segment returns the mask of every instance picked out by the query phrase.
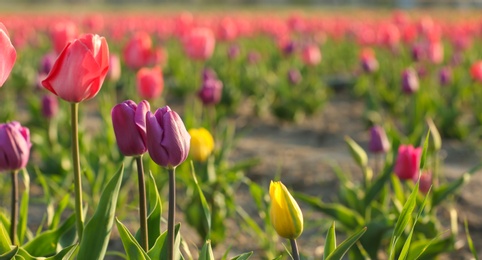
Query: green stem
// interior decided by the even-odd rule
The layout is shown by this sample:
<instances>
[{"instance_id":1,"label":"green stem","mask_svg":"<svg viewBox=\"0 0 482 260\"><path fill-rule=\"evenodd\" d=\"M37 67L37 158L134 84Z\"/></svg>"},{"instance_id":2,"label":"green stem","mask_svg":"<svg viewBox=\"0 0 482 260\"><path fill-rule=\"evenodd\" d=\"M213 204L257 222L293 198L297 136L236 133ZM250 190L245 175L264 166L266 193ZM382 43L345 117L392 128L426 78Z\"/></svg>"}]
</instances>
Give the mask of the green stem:
<instances>
[{"instance_id":1,"label":"green stem","mask_svg":"<svg viewBox=\"0 0 482 260\"><path fill-rule=\"evenodd\" d=\"M173 260L174 252L174 238L175 240L174 229L175 207L176 200L175 187L175 168L168 168L169 178L169 197L168 220L168 232L167 236L168 242L168 260Z\"/></svg>"},{"instance_id":2,"label":"green stem","mask_svg":"<svg viewBox=\"0 0 482 260\"><path fill-rule=\"evenodd\" d=\"M148 238L147 215L147 211L146 194L145 188L144 171L142 159L142 155L135 157L137 166L138 174L139 197L139 217L141 232L141 245L146 253L149 249Z\"/></svg>"},{"instance_id":3,"label":"green stem","mask_svg":"<svg viewBox=\"0 0 482 260\"><path fill-rule=\"evenodd\" d=\"M72 154L74 173L74 180L75 202L75 207L76 223L78 238L81 242L83 231L83 227L84 219L82 205L82 192L81 175L80 160L79 149L78 126L78 117L79 103L71 103L71 126L72 130L71 134L72 142Z\"/></svg>"},{"instance_id":4,"label":"green stem","mask_svg":"<svg viewBox=\"0 0 482 260\"><path fill-rule=\"evenodd\" d=\"M295 239L290 239L290 241L292 249L292 254L293 260L300 260L300 258L297 244Z\"/></svg>"},{"instance_id":5,"label":"green stem","mask_svg":"<svg viewBox=\"0 0 482 260\"><path fill-rule=\"evenodd\" d=\"M10 238L13 246L14 245L16 244L16 239L18 211L18 178L17 174L18 172L19 171L15 170L11 172L12 189L11 200L11 217L10 222L11 220L10 231Z\"/></svg>"}]
</instances>

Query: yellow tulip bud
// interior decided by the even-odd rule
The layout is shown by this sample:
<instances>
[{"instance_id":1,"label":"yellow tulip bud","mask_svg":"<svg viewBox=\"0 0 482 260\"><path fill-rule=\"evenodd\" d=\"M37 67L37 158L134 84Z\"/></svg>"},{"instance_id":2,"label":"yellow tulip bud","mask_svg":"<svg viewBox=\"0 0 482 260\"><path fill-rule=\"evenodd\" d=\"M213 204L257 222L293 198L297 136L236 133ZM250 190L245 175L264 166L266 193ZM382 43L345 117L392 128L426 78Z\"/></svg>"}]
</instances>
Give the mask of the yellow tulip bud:
<instances>
[{"instance_id":1,"label":"yellow tulip bud","mask_svg":"<svg viewBox=\"0 0 482 260\"><path fill-rule=\"evenodd\" d=\"M202 162L206 161L207 159L214 149L214 140L212 136L209 131L204 128L199 128L197 129L191 129L188 131L191 137L190 146L190 153L194 160Z\"/></svg>"},{"instance_id":2,"label":"yellow tulip bud","mask_svg":"<svg viewBox=\"0 0 482 260\"><path fill-rule=\"evenodd\" d=\"M300 208L295 200L284 185L279 181L275 182L271 181L269 190L271 201L271 206L270 215L272 224L279 235L284 238L291 239L295 239L300 236L303 230L303 216Z\"/></svg>"}]
</instances>

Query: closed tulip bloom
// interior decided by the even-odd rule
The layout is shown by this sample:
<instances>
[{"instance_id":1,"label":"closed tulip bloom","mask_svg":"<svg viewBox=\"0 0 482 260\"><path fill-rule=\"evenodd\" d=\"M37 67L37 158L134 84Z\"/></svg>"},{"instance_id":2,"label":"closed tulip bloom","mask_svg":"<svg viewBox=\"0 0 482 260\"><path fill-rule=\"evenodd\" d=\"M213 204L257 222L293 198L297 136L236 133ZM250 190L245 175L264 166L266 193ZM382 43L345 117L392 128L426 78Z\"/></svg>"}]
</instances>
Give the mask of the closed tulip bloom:
<instances>
[{"instance_id":1,"label":"closed tulip bloom","mask_svg":"<svg viewBox=\"0 0 482 260\"><path fill-rule=\"evenodd\" d=\"M288 72L288 79L291 84L296 85L300 83L302 79L302 76L299 70L297 69L290 69Z\"/></svg>"},{"instance_id":2,"label":"closed tulip bloom","mask_svg":"<svg viewBox=\"0 0 482 260\"><path fill-rule=\"evenodd\" d=\"M427 171L423 171L420 175L419 184L419 189L422 193L427 194L430 189L432 185L432 174L431 172L426 170ZM415 178L414 180L415 182L419 179Z\"/></svg>"},{"instance_id":3,"label":"closed tulip bloom","mask_svg":"<svg viewBox=\"0 0 482 260\"><path fill-rule=\"evenodd\" d=\"M29 129L21 126L19 122L11 122L4 124L0 124L0 171L14 170L18 170L24 168L28 162L30 151L31 145L30 138Z\"/></svg>"},{"instance_id":4,"label":"closed tulip bloom","mask_svg":"<svg viewBox=\"0 0 482 260\"><path fill-rule=\"evenodd\" d=\"M157 98L161 95L164 87L163 75L160 67L156 67L152 68L143 68L138 71L137 76L137 88L139 95L142 99L149 99L149 100Z\"/></svg>"},{"instance_id":5,"label":"closed tulip bloom","mask_svg":"<svg viewBox=\"0 0 482 260\"><path fill-rule=\"evenodd\" d=\"M210 132L204 128L199 128L197 129L190 129L188 133L189 133L191 137L190 146L190 153L194 160L202 162L206 161L211 154L214 149L215 143L214 145L214 140Z\"/></svg>"},{"instance_id":6,"label":"closed tulip bloom","mask_svg":"<svg viewBox=\"0 0 482 260\"><path fill-rule=\"evenodd\" d=\"M204 105L210 105L217 104L220 102L222 95L223 84L220 80L214 79L207 79L206 81L205 79L201 88L198 93L198 97L200 98Z\"/></svg>"},{"instance_id":7,"label":"closed tulip bloom","mask_svg":"<svg viewBox=\"0 0 482 260\"><path fill-rule=\"evenodd\" d=\"M42 85L47 89L62 99L70 102L75 103L90 99L97 95L107 74L109 67L109 50L105 38L97 35L87 34L75 40L67 45L59 56L54 64L52 69L46 79L42 81Z\"/></svg>"},{"instance_id":8,"label":"closed tulip bloom","mask_svg":"<svg viewBox=\"0 0 482 260\"><path fill-rule=\"evenodd\" d=\"M373 50L369 48L365 48L367 49L363 49L360 55L360 63L362 68L365 73L371 73L377 71L379 67L379 64L376 58L375 54Z\"/></svg>"},{"instance_id":9,"label":"closed tulip bloom","mask_svg":"<svg viewBox=\"0 0 482 260\"><path fill-rule=\"evenodd\" d=\"M63 21L55 24L52 29L50 33L51 39L53 46L54 51L58 54L61 53L65 46L67 46L70 42L74 40L77 35L77 28L74 22Z\"/></svg>"},{"instance_id":10,"label":"closed tulip bloom","mask_svg":"<svg viewBox=\"0 0 482 260\"><path fill-rule=\"evenodd\" d=\"M478 82L482 82L482 61L477 61L471 66L470 73L472 77L472 79Z\"/></svg>"},{"instance_id":11,"label":"closed tulip bloom","mask_svg":"<svg viewBox=\"0 0 482 260\"><path fill-rule=\"evenodd\" d=\"M394 170L396 175L402 180L408 180L416 178L419 176L420 165L421 155L422 149L419 147L415 148L411 145L400 145L398 151L397 159Z\"/></svg>"},{"instance_id":12,"label":"closed tulip bloom","mask_svg":"<svg viewBox=\"0 0 482 260\"><path fill-rule=\"evenodd\" d=\"M43 116L50 119L51 118L55 116L58 112L58 108L59 106L57 97L50 94L48 95L44 95L42 99L42 112Z\"/></svg>"},{"instance_id":13,"label":"closed tulip bloom","mask_svg":"<svg viewBox=\"0 0 482 260\"><path fill-rule=\"evenodd\" d=\"M390 144L387 137L385 130L380 126L375 126L370 129L370 135L369 150L374 153L386 153L390 148Z\"/></svg>"},{"instance_id":14,"label":"closed tulip bloom","mask_svg":"<svg viewBox=\"0 0 482 260\"><path fill-rule=\"evenodd\" d=\"M113 107L111 114L113 126L118 146L122 154L126 156L135 156L144 154L147 150L146 117L146 113L150 110L150 106L148 102L144 100L137 105L133 100L127 100Z\"/></svg>"},{"instance_id":15,"label":"closed tulip bloom","mask_svg":"<svg viewBox=\"0 0 482 260\"><path fill-rule=\"evenodd\" d=\"M4 25L0 22L0 88L4 84L8 77L13 67L16 60L16 50L12 44L7 31Z\"/></svg>"},{"instance_id":16,"label":"closed tulip bloom","mask_svg":"<svg viewBox=\"0 0 482 260\"><path fill-rule=\"evenodd\" d=\"M441 86L445 86L451 83L452 81L452 69L451 71L450 67L442 67L439 72L439 82Z\"/></svg>"},{"instance_id":17,"label":"closed tulip bloom","mask_svg":"<svg viewBox=\"0 0 482 260\"><path fill-rule=\"evenodd\" d=\"M185 37L183 42L185 51L188 57L195 60L206 60L212 56L215 46L215 39L214 34L211 29L207 28L195 28L190 31Z\"/></svg>"},{"instance_id":18,"label":"closed tulip bloom","mask_svg":"<svg viewBox=\"0 0 482 260\"><path fill-rule=\"evenodd\" d=\"M186 129L182 120L176 112L171 110L169 106L165 106L165 107L157 109L155 113L148 112L146 116L147 136L147 145L149 154L152 160L159 165L168 168L172 168L176 167L186 160L190 149L190 136Z\"/></svg>"},{"instance_id":19,"label":"closed tulip bloom","mask_svg":"<svg viewBox=\"0 0 482 260\"><path fill-rule=\"evenodd\" d=\"M54 64L56 59L56 55L53 53L49 53L45 55L41 58L39 69L39 73L47 75L49 74Z\"/></svg>"},{"instance_id":20,"label":"closed tulip bloom","mask_svg":"<svg viewBox=\"0 0 482 260\"><path fill-rule=\"evenodd\" d=\"M303 216L300 208L295 200L284 185L279 181L275 182L271 181L269 191L271 202L270 217L272 224L276 231L281 237L289 239L295 239L300 236L303 230Z\"/></svg>"},{"instance_id":21,"label":"closed tulip bloom","mask_svg":"<svg viewBox=\"0 0 482 260\"><path fill-rule=\"evenodd\" d=\"M407 94L411 94L417 91L419 87L419 81L417 73L413 68L408 68L402 72L402 91Z\"/></svg>"},{"instance_id":22,"label":"closed tulip bloom","mask_svg":"<svg viewBox=\"0 0 482 260\"><path fill-rule=\"evenodd\" d=\"M151 38L149 34L145 32L137 32L127 43L123 50L123 57L126 64L130 69L136 70L142 67L147 66L150 61L151 52L152 46L152 42Z\"/></svg>"},{"instance_id":23,"label":"closed tulip bloom","mask_svg":"<svg viewBox=\"0 0 482 260\"><path fill-rule=\"evenodd\" d=\"M322 56L319 47L315 45L309 45L305 47L304 47L302 51L302 59L305 64L310 66L314 66L320 63L322 58Z\"/></svg>"}]
</instances>

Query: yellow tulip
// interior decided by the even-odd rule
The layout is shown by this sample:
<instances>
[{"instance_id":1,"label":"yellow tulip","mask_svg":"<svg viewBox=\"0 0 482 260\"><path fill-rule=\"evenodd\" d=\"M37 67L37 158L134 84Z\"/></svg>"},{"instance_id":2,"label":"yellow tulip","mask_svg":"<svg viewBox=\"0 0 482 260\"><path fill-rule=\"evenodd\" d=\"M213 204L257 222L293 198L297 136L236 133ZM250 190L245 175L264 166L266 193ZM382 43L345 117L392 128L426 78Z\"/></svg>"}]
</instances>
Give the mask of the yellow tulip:
<instances>
[{"instance_id":1,"label":"yellow tulip","mask_svg":"<svg viewBox=\"0 0 482 260\"><path fill-rule=\"evenodd\" d=\"M275 182L271 181L269 190L271 201L271 206L270 215L272 224L278 234L282 237L289 239L295 239L300 236L303 230L303 216L300 208L295 200L284 185L279 181Z\"/></svg>"},{"instance_id":2,"label":"yellow tulip","mask_svg":"<svg viewBox=\"0 0 482 260\"><path fill-rule=\"evenodd\" d=\"M191 129L188 131L191 137L190 146L190 153L194 160L202 162L206 161L214 149L214 140L212 136L209 131L204 128L199 128L195 129Z\"/></svg>"}]
</instances>

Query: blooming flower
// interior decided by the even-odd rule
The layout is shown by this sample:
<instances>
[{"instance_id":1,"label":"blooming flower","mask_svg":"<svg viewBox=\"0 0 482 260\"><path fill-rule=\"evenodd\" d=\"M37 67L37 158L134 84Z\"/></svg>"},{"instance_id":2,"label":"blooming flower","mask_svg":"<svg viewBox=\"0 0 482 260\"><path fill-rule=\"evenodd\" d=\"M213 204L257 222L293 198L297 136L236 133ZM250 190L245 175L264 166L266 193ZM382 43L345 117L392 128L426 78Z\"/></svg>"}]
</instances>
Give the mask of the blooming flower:
<instances>
[{"instance_id":1,"label":"blooming flower","mask_svg":"<svg viewBox=\"0 0 482 260\"><path fill-rule=\"evenodd\" d=\"M0 22L0 87L2 86L8 77L12 69L16 59L16 51L9 38L8 33L4 25Z\"/></svg>"},{"instance_id":2,"label":"blooming flower","mask_svg":"<svg viewBox=\"0 0 482 260\"><path fill-rule=\"evenodd\" d=\"M419 147L415 148L411 145L400 145L398 149L398 153L396 162L394 170L396 175L402 180L407 180L411 179L418 178L419 174L420 166L421 155L422 149Z\"/></svg>"},{"instance_id":3,"label":"blooming flower","mask_svg":"<svg viewBox=\"0 0 482 260\"><path fill-rule=\"evenodd\" d=\"M31 145L30 138L29 129L21 126L19 122L12 122L4 124L0 124L0 171L12 170L16 170L21 169L25 167L28 161L30 152Z\"/></svg>"},{"instance_id":4,"label":"blooming flower","mask_svg":"<svg viewBox=\"0 0 482 260\"><path fill-rule=\"evenodd\" d=\"M107 43L104 37L91 34L86 34L70 43L63 50L55 62L52 69L45 80L42 81L42 84L45 88L66 101L74 103L90 99L97 95L107 74L109 67L109 52Z\"/></svg>"},{"instance_id":5,"label":"blooming flower","mask_svg":"<svg viewBox=\"0 0 482 260\"><path fill-rule=\"evenodd\" d=\"M272 224L276 231L281 237L289 239L295 239L300 236L303 230L303 216L300 208L295 200L284 185L279 181L275 182L271 181L269 191L271 202L270 217Z\"/></svg>"},{"instance_id":6,"label":"blooming flower","mask_svg":"<svg viewBox=\"0 0 482 260\"><path fill-rule=\"evenodd\" d=\"M146 117L146 113L150 110L150 106L148 102L144 100L137 105L133 100L127 100L113 107L111 113L112 121L117 142L119 149L126 156L135 156L144 154L147 150Z\"/></svg>"}]
</instances>

